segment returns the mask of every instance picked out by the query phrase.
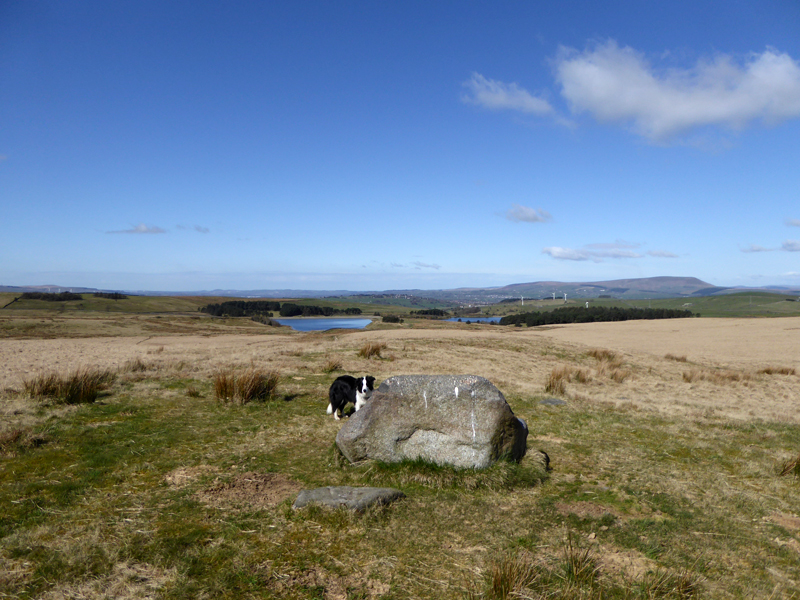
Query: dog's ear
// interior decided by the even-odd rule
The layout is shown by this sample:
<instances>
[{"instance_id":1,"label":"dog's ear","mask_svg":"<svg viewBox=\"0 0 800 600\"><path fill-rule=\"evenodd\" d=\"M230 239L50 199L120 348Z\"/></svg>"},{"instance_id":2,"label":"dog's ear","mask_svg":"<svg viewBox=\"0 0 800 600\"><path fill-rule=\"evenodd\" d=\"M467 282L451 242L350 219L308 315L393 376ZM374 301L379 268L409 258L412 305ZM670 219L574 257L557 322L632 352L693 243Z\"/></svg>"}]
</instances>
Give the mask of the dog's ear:
<instances>
[{"instance_id":1,"label":"dog's ear","mask_svg":"<svg viewBox=\"0 0 800 600\"><path fill-rule=\"evenodd\" d=\"M375 379L375 377L373 376L367 376L366 378L370 386L374 383Z\"/></svg>"}]
</instances>

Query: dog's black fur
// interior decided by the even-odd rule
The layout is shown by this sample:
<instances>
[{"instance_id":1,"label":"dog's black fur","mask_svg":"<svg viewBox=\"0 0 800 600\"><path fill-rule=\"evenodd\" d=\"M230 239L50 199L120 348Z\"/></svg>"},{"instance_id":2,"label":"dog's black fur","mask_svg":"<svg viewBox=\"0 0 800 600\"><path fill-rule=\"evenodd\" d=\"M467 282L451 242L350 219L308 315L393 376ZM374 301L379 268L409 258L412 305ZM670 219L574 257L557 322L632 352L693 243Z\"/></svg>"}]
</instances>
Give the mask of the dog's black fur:
<instances>
[{"instance_id":1,"label":"dog's black fur","mask_svg":"<svg viewBox=\"0 0 800 600\"><path fill-rule=\"evenodd\" d=\"M344 416L344 411L345 405L349 402L355 403L355 410L358 411L366 402L372 394L375 378L371 376L365 376L357 378L348 375L344 375L337 378L330 387L329 392L329 404L327 410L327 414L333 414L335 419L339 420L339 410Z\"/></svg>"}]
</instances>

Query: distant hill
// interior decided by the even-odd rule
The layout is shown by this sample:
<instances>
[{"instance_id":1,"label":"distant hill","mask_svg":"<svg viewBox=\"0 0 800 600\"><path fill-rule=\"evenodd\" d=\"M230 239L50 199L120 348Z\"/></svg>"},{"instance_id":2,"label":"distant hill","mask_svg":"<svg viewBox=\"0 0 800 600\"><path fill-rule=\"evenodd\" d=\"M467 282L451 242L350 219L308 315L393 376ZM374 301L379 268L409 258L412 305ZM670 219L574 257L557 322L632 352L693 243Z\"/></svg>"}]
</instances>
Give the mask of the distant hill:
<instances>
[{"instance_id":1,"label":"distant hill","mask_svg":"<svg viewBox=\"0 0 800 600\"><path fill-rule=\"evenodd\" d=\"M626 279L592 282L575 283L553 282L541 282L509 285L496 290L517 295L526 294L533 296L545 297L554 294L562 296L565 292L569 296L576 296L589 298L604 295L622 298L660 298L686 296L692 295L702 290L724 290L694 277L653 277L651 278Z\"/></svg>"},{"instance_id":2,"label":"distant hill","mask_svg":"<svg viewBox=\"0 0 800 600\"><path fill-rule=\"evenodd\" d=\"M544 281L512 284L500 287L482 288L461 288L442 290L389 290L377 291L316 290L270 289L248 290L156 291L138 290L101 290L92 288L43 285L18 287L0 285L0 292L22 293L27 292L54 292L70 291L74 293L114 292L150 296L206 296L246 298L314 298L380 295L385 296L425 298L456 303L493 303L512 298L563 298L564 294L571 298L586 298L609 297L623 299L647 299L707 296L746 291L767 291L777 293L800 294L800 289L778 286L771 286L762 288L726 287L715 286L694 277L664 277L657 277L588 282L568 282Z\"/></svg>"}]
</instances>

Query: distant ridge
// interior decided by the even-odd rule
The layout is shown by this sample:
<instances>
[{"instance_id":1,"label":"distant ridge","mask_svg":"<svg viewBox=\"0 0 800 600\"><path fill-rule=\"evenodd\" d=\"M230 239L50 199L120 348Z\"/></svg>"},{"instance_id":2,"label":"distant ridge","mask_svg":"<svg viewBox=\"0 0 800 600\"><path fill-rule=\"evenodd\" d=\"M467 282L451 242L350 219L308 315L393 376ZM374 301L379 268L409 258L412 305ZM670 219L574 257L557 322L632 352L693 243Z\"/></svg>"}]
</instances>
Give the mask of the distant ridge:
<instances>
[{"instance_id":1,"label":"distant ridge","mask_svg":"<svg viewBox=\"0 0 800 600\"><path fill-rule=\"evenodd\" d=\"M122 292L133 295L164 296L196 296L254 298L313 298L382 295L396 295L421 297L459 303L491 303L510 298L562 298L565 294L570 298L595 298L603 296L624 299L647 299L719 295L740 292L767 292L800 295L800 289L786 286L750 287L722 287L711 284L694 277L660 276L656 277L587 282L570 282L544 281L512 284L499 287L427 290L419 289L367 291L275 289L240 290L222 289L191 291L114 290L50 285L22 286L0 286L0 292L22 293L27 292L56 292L70 291L75 293Z\"/></svg>"}]
</instances>

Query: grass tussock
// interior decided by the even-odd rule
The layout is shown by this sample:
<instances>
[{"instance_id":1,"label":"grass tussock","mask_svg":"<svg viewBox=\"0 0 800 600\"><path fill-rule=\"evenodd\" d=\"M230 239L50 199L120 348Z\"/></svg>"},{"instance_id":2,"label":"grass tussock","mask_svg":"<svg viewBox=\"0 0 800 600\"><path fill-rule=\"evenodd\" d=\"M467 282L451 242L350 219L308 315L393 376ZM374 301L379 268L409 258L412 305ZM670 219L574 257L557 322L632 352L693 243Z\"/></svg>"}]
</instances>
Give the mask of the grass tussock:
<instances>
[{"instance_id":1,"label":"grass tussock","mask_svg":"<svg viewBox=\"0 0 800 600\"><path fill-rule=\"evenodd\" d=\"M596 551L578 543L576 534L570 531L557 560L545 561L527 551L507 552L491 561L481 574L477 582L468 583L466 597L470 600L509 600L516 599L539 600L599 600L615 598L630 600L690 600L700 598L703 591L696 576L683 569L674 572L662 569L648 572L636 579L619 577L602 571Z\"/></svg>"},{"instance_id":2,"label":"grass tussock","mask_svg":"<svg viewBox=\"0 0 800 600\"><path fill-rule=\"evenodd\" d=\"M376 358L382 358L381 354L383 350L387 349L387 344L383 343L372 342L368 342L362 346L359 350L358 355L363 358L367 359Z\"/></svg>"},{"instance_id":3,"label":"grass tussock","mask_svg":"<svg viewBox=\"0 0 800 600\"><path fill-rule=\"evenodd\" d=\"M742 371L718 371L691 369L693 370L683 372L682 377L684 382L689 383L693 383L705 381L718 385L747 382L752 380L752 374Z\"/></svg>"},{"instance_id":4,"label":"grass tussock","mask_svg":"<svg viewBox=\"0 0 800 600\"><path fill-rule=\"evenodd\" d=\"M759 370L757 374L768 375L796 375L796 369L789 367L771 367L766 367Z\"/></svg>"},{"instance_id":5,"label":"grass tussock","mask_svg":"<svg viewBox=\"0 0 800 600\"><path fill-rule=\"evenodd\" d=\"M257 401L263 402L275 397L280 378L279 374L273 371L268 372L254 367L237 373L234 369L218 371L214 376L214 389L215 397L221 401L242 404Z\"/></svg>"},{"instance_id":6,"label":"grass tussock","mask_svg":"<svg viewBox=\"0 0 800 600\"><path fill-rule=\"evenodd\" d=\"M679 355L674 355L670 353L669 353L665 355L665 359L670 360L677 362L681 362L685 363L689 361L688 360L687 356L683 355L677 356Z\"/></svg>"},{"instance_id":7,"label":"grass tussock","mask_svg":"<svg viewBox=\"0 0 800 600\"><path fill-rule=\"evenodd\" d=\"M487 570L485 592L481 597L491 600L504 600L522 597L523 590L530 589L540 577L539 571L526 555L516 554L507 554L492 562Z\"/></svg>"},{"instance_id":8,"label":"grass tussock","mask_svg":"<svg viewBox=\"0 0 800 600\"><path fill-rule=\"evenodd\" d=\"M569 532L566 543L563 548L563 561L564 579L569 583L581 587L595 587L599 573L599 568L596 560L590 548L579 545L573 533Z\"/></svg>"},{"instance_id":9,"label":"grass tussock","mask_svg":"<svg viewBox=\"0 0 800 600\"><path fill-rule=\"evenodd\" d=\"M109 388L116 378L115 374L110 371L90 368L81 368L67 375L62 375L54 372L41 374L23 381L23 389L30 397L42 400L47 400L55 404L82 404L94 402L101 392Z\"/></svg>"},{"instance_id":10,"label":"grass tussock","mask_svg":"<svg viewBox=\"0 0 800 600\"><path fill-rule=\"evenodd\" d=\"M0 433L0 455L14 455L40 446L48 442L45 436L37 434L30 430L22 429L15 429Z\"/></svg>"},{"instance_id":11,"label":"grass tussock","mask_svg":"<svg viewBox=\"0 0 800 600\"><path fill-rule=\"evenodd\" d=\"M800 476L800 455L791 460L784 462L781 467L779 471L779 475L781 477L790 475L796 478L796 477Z\"/></svg>"},{"instance_id":12,"label":"grass tussock","mask_svg":"<svg viewBox=\"0 0 800 600\"><path fill-rule=\"evenodd\" d=\"M597 348L591 349L587 352L587 355L601 362L611 362L617 359L617 354L613 351L606 349Z\"/></svg>"},{"instance_id":13,"label":"grass tussock","mask_svg":"<svg viewBox=\"0 0 800 600\"><path fill-rule=\"evenodd\" d=\"M150 369L150 365L144 361L140 356L135 358L127 361L123 366L122 371L128 373L142 373L146 372Z\"/></svg>"},{"instance_id":14,"label":"grass tussock","mask_svg":"<svg viewBox=\"0 0 800 600\"><path fill-rule=\"evenodd\" d=\"M569 380L572 369L569 367L558 367L553 369L549 375L545 384L545 392L549 394L560 395L564 395L566 392L566 384Z\"/></svg>"},{"instance_id":15,"label":"grass tussock","mask_svg":"<svg viewBox=\"0 0 800 600\"><path fill-rule=\"evenodd\" d=\"M334 357L328 357L325 361L322 368L323 372L327 373L331 373L343 370L343 365L342 361L338 358Z\"/></svg>"},{"instance_id":16,"label":"grass tussock","mask_svg":"<svg viewBox=\"0 0 800 600\"><path fill-rule=\"evenodd\" d=\"M641 597L648 599L652 598L657 599L689 600L701 597L701 587L697 578L687 571L682 569L675 573L660 569L656 571L647 573L637 586Z\"/></svg>"}]
</instances>

